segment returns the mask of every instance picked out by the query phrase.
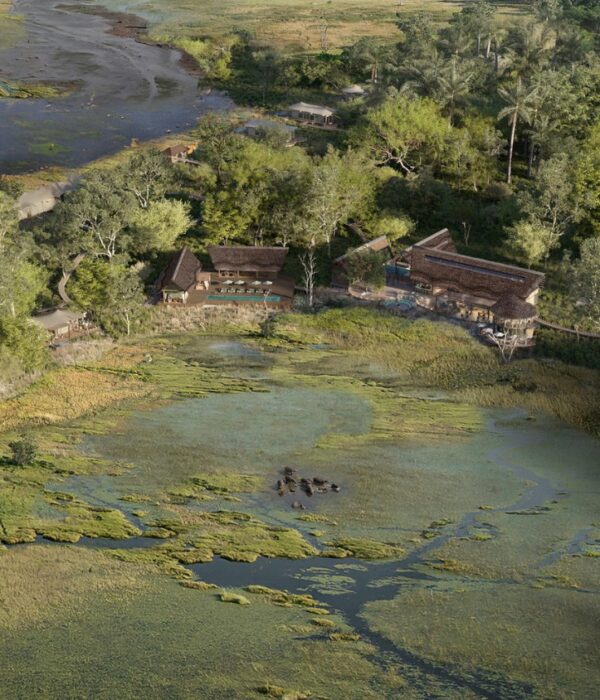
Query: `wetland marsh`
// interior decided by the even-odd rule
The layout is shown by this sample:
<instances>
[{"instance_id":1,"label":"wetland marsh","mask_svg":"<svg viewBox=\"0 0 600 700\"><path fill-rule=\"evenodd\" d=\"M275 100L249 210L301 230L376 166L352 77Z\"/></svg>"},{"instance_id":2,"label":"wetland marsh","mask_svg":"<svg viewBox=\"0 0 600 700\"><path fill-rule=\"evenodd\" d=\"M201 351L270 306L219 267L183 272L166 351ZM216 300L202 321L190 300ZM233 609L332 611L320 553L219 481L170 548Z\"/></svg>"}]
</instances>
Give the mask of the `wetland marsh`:
<instances>
[{"instance_id":1,"label":"wetland marsh","mask_svg":"<svg viewBox=\"0 0 600 700\"><path fill-rule=\"evenodd\" d=\"M520 405L517 391L512 406L480 407L462 400L459 391L435 386L417 367L427 353L426 329L377 318L370 335L380 356L352 344L352 322L363 328L374 319L361 312L349 317L343 343L336 331L336 312L329 313L325 338L304 327L302 344L295 337L297 322L284 320L270 337L187 334L119 348L77 372L98 374L114 384L115 402L104 401L92 416L84 406L65 423L48 411L38 413L31 428L42 453L34 465L19 470L2 464L0 576L3 686L11 697L138 697L149 692L153 697L494 698L593 698L598 683L598 616L600 612L600 514L598 510L600 442L557 417ZM274 485L287 464L303 475L320 476L340 484L340 492L278 494ZM384 340L389 330L422 340L420 359L405 352L390 360ZM449 343L465 343L463 353L478 355L481 350L450 327ZM27 423L23 413L2 436L3 445ZM14 416L27 405L27 393L8 411ZM35 405L35 385L28 400Z\"/></svg>"}]
</instances>

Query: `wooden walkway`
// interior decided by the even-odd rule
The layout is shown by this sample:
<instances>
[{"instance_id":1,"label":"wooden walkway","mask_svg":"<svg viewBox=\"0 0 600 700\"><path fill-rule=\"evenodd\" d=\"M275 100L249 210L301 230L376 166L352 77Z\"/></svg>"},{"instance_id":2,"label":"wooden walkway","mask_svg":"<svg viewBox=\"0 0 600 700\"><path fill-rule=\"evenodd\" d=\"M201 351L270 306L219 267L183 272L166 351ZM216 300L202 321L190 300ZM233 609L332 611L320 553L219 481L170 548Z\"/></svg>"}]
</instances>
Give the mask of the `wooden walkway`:
<instances>
[{"instance_id":1,"label":"wooden walkway","mask_svg":"<svg viewBox=\"0 0 600 700\"><path fill-rule=\"evenodd\" d=\"M584 331L580 331L570 328L565 327L555 324L539 319L537 322L538 326L545 328L549 328L555 330L580 337L600 340L600 334L596 334L589 332Z\"/></svg>"}]
</instances>

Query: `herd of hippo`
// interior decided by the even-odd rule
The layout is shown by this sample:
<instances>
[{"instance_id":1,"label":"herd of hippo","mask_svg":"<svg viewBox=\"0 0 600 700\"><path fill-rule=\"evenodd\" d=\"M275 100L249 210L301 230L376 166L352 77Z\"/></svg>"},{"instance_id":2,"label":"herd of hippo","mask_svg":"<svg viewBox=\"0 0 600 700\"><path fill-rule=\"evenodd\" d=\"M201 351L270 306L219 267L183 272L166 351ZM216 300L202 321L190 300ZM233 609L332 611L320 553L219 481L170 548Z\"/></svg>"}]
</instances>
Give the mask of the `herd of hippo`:
<instances>
[{"instance_id":1,"label":"herd of hippo","mask_svg":"<svg viewBox=\"0 0 600 700\"><path fill-rule=\"evenodd\" d=\"M291 467L285 467L283 471L283 479L278 479L276 486L279 495L282 496L288 491L293 494L299 487L307 496L311 497L316 493L325 493L329 491L339 492L340 488L338 485L320 477L304 478L299 478L297 470ZM302 510L306 509L300 501L296 500L291 503L292 508Z\"/></svg>"}]
</instances>

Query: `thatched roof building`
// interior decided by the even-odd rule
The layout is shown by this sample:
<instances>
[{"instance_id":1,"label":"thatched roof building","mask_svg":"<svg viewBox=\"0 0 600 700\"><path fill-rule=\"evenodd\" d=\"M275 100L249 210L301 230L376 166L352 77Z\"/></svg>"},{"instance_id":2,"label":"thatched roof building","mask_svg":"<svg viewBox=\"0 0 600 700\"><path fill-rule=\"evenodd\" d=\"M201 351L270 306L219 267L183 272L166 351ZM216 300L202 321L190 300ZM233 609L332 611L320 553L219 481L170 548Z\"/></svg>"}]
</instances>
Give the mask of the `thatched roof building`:
<instances>
[{"instance_id":1,"label":"thatched roof building","mask_svg":"<svg viewBox=\"0 0 600 700\"><path fill-rule=\"evenodd\" d=\"M221 274L233 274L248 273L264 275L269 273L275 275L281 271L289 249L281 247L230 246L209 246L207 250L216 271Z\"/></svg>"},{"instance_id":2,"label":"thatched roof building","mask_svg":"<svg viewBox=\"0 0 600 700\"><path fill-rule=\"evenodd\" d=\"M184 246L171 260L168 266L159 279L159 286L161 291L186 292L195 284L196 278L196 274L202 267L201 263L188 247Z\"/></svg>"},{"instance_id":3,"label":"thatched roof building","mask_svg":"<svg viewBox=\"0 0 600 700\"><path fill-rule=\"evenodd\" d=\"M509 294L500 298L491 308L493 314L495 319L498 324L507 325L524 326L532 324L538 317L537 307L532 304L524 301L513 294Z\"/></svg>"},{"instance_id":4,"label":"thatched roof building","mask_svg":"<svg viewBox=\"0 0 600 700\"><path fill-rule=\"evenodd\" d=\"M408 248L399 256L389 263L386 269L386 279L389 286L401 287L409 284L418 292L420 304L437 311L466 320L495 324L531 339L537 314L536 304L545 276L540 272L458 253L448 229L442 229Z\"/></svg>"}]
</instances>

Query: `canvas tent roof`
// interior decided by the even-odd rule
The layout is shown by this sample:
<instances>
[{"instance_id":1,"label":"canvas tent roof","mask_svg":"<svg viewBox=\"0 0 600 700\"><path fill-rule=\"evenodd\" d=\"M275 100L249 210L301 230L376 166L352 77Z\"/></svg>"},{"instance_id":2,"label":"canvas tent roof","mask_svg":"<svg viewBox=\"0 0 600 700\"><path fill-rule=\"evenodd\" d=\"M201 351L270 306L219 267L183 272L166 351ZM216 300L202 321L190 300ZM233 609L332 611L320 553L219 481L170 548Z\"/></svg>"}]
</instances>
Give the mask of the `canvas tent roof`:
<instances>
[{"instance_id":1,"label":"canvas tent roof","mask_svg":"<svg viewBox=\"0 0 600 700\"><path fill-rule=\"evenodd\" d=\"M322 106L310 104L308 103L300 102L290 106L289 110L291 111L304 112L321 116L328 117L334 116L335 110Z\"/></svg>"},{"instance_id":2,"label":"canvas tent roof","mask_svg":"<svg viewBox=\"0 0 600 700\"><path fill-rule=\"evenodd\" d=\"M32 320L47 331L53 331L64 327L82 320L85 316L85 312L75 312L64 309L55 309L40 313L33 317Z\"/></svg>"}]
</instances>

